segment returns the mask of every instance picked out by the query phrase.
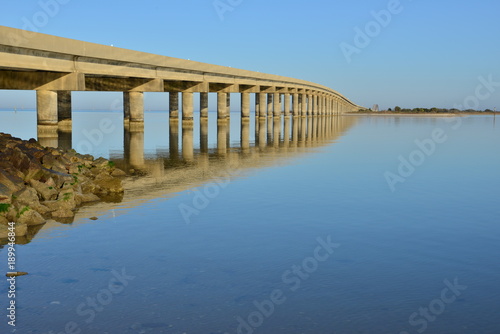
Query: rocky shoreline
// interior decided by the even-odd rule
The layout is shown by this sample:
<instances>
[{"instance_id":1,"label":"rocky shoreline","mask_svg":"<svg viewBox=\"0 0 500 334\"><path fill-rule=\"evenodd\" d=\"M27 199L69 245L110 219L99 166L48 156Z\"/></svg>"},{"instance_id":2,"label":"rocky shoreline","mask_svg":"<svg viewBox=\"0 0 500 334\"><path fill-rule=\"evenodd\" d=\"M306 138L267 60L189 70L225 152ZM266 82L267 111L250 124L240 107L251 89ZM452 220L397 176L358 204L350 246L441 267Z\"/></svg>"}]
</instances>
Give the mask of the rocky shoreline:
<instances>
[{"instance_id":1,"label":"rocky shoreline","mask_svg":"<svg viewBox=\"0 0 500 334\"><path fill-rule=\"evenodd\" d=\"M109 201L120 201L124 192L122 180L126 173L115 167L113 162L102 158L95 159L92 155L82 155L73 150L62 150L57 148L43 147L34 138L27 141L0 132L0 239L7 238L9 222L14 222L16 227L16 237L25 237L31 229L37 229L51 219L63 223L71 223L78 208L85 204L104 200Z\"/></svg>"}]
</instances>

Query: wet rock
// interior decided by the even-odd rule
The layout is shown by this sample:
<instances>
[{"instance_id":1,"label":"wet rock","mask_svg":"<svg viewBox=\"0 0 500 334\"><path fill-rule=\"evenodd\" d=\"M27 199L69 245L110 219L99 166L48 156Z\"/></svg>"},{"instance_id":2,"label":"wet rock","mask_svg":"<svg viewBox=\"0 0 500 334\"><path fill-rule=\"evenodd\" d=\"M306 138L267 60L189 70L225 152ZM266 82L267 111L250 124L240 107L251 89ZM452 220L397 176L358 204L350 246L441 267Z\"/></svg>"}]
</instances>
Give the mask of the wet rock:
<instances>
[{"instance_id":1,"label":"wet rock","mask_svg":"<svg viewBox=\"0 0 500 334\"><path fill-rule=\"evenodd\" d=\"M15 225L15 233L16 237L24 236L28 233L28 228L26 224L17 222ZM8 225L2 223L1 225L0 223L0 239L4 239L8 238L9 229Z\"/></svg>"},{"instance_id":2,"label":"wet rock","mask_svg":"<svg viewBox=\"0 0 500 334\"><path fill-rule=\"evenodd\" d=\"M10 174L5 170L3 169L1 165L0 166L0 195L10 197L13 193L18 191L22 189L24 187L24 183L23 179L15 175Z\"/></svg>"},{"instance_id":3,"label":"wet rock","mask_svg":"<svg viewBox=\"0 0 500 334\"><path fill-rule=\"evenodd\" d=\"M8 225L8 221L9 222L4 216L0 215L0 225Z\"/></svg>"},{"instance_id":4,"label":"wet rock","mask_svg":"<svg viewBox=\"0 0 500 334\"><path fill-rule=\"evenodd\" d=\"M30 184L37 192L41 200L45 201L52 200L56 199L58 194L57 190L52 186L47 185L47 183L43 183L35 180L30 180Z\"/></svg>"},{"instance_id":5,"label":"wet rock","mask_svg":"<svg viewBox=\"0 0 500 334\"><path fill-rule=\"evenodd\" d=\"M28 206L32 206L36 204L40 204L39 202L39 198L36 190L35 189L27 187L13 194L13 200L20 205Z\"/></svg>"},{"instance_id":6,"label":"wet rock","mask_svg":"<svg viewBox=\"0 0 500 334\"><path fill-rule=\"evenodd\" d=\"M81 194L75 194L75 199L81 203L88 203L100 201L100 198L96 195L92 193L83 194L79 193Z\"/></svg>"},{"instance_id":7,"label":"wet rock","mask_svg":"<svg viewBox=\"0 0 500 334\"><path fill-rule=\"evenodd\" d=\"M27 275L29 274L26 272L13 272L11 273L7 273L6 276L9 277L15 277Z\"/></svg>"},{"instance_id":8,"label":"wet rock","mask_svg":"<svg viewBox=\"0 0 500 334\"><path fill-rule=\"evenodd\" d=\"M115 169L111 172L111 176L116 177L121 177L126 176L126 173L123 171L117 168L113 168Z\"/></svg>"},{"instance_id":9,"label":"wet rock","mask_svg":"<svg viewBox=\"0 0 500 334\"><path fill-rule=\"evenodd\" d=\"M94 166L101 169L106 167L110 167L115 165L111 163L111 162L101 157L97 159L91 164Z\"/></svg>"},{"instance_id":10,"label":"wet rock","mask_svg":"<svg viewBox=\"0 0 500 334\"><path fill-rule=\"evenodd\" d=\"M51 212L61 210L70 210L70 211L76 208L76 202L74 199L70 200L70 199L66 200L63 198L67 198L63 195L60 199L53 201L48 201L44 202L44 204Z\"/></svg>"},{"instance_id":11,"label":"wet rock","mask_svg":"<svg viewBox=\"0 0 500 334\"><path fill-rule=\"evenodd\" d=\"M112 193L121 193L124 191L123 187L122 182L120 179L101 173L95 178L94 182L98 188L96 190L98 193L104 195Z\"/></svg>"},{"instance_id":12,"label":"wet rock","mask_svg":"<svg viewBox=\"0 0 500 334\"><path fill-rule=\"evenodd\" d=\"M54 211L51 213L52 217L53 218L57 220L61 218L69 218L74 217L75 213L71 210L62 208L63 209L61 209Z\"/></svg>"},{"instance_id":13,"label":"wet rock","mask_svg":"<svg viewBox=\"0 0 500 334\"><path fill-rule=\"evenodd\" d=\"M42 215L38 212L28 207L24 207L19 211L17 219L17 223L25 224L29 226L39 225L45 223L45 220Z\"/></svg>"},{"instance_id":14,"label":"wet rock","mask_svg":"<svg viewBox=\"0 0 500 334\"><path fill-rule=\"evenodd\" d=\"M83 204L113 198L113 201L119 201L123 196L123 186L120 177L126 176L124 172L116 168L113 163L103 158L94 159L91 155L82 155L73 150L64 151L60 149L40 146L36 140L25 141L0 132L0 212L1 222L9 221L20 222L27 226L43 223L43 217L56 219L60 222L72 222L76 209Z\"/></svg>"}]
</instances>

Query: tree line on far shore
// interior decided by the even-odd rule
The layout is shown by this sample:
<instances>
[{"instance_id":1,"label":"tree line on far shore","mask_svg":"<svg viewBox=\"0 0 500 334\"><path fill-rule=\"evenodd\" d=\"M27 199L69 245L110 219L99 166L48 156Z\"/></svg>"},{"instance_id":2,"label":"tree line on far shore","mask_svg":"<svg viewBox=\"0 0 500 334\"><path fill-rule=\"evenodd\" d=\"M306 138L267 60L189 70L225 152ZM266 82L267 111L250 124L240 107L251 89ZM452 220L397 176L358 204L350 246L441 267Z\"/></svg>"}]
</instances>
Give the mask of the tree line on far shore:
<instances>
[{"instance_id":1,"label":"tree line on far shore","mask_svg":"<svg viewBox=\"0 0 500 334\"><path fill-rule=\"evenodd\" d=\"M415 108L411 109L409 108L402 108L397 106L394 108L388 108L387 110L375 111L371 109L361 109L357 112L370 113L428 113L492 113L496 111L490 109L480 110L469 109L465 110L461 110L453 108L452 109L440 108L432 107L434 108Z\"/></svg>"}]
</instances>

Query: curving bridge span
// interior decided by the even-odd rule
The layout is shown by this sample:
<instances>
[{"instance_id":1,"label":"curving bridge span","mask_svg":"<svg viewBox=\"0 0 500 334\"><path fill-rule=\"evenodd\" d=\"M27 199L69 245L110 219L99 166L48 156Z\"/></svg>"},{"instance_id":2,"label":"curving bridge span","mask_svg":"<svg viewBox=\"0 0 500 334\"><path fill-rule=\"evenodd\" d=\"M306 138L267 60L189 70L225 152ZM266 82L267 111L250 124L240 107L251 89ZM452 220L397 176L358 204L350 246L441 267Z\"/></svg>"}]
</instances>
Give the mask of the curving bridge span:
<instances>
[{"instance_id":1,"label":"curving bridge span","mask_svg":"<svg viewBox=\"0 0 500 334\"><path fill-rule=\"evenodd\" d=\"M200 93L200 115L202 119L208 117L208 93L217 93L217 115L220 122L229 118L230 93L241 93L241 114L243 121L250 116L250 94L255 93L255 116L261 118L274 117L335 115L361 108L339 93L327 87L303 80L168 57L80 41L0 26L0 89L17 90L37 90L37 120L42 132L57 131L57 127L71 126L71 91L114 91L123 92L124 104L124 121L131 127L140 131L144 121L144 92L169 92L169 118L174 122L181 117L183 125L193 120L193 93Z\"/></svg>"}]
</instances>

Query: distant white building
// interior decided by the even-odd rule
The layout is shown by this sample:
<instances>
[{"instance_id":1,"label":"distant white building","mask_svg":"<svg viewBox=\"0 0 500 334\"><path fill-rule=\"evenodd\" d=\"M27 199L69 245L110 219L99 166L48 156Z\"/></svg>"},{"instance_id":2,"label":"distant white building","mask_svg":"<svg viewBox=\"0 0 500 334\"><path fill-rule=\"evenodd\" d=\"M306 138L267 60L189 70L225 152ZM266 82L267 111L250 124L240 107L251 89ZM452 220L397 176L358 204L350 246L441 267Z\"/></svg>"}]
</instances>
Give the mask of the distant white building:
<instances>
[{"instance_id":1,"label":"distant white building","mask_svg":"<svg viewBox=\"0 0 500 334\"><path fill-rule=\"evenodd\" d=\"M372 108L372 111L377 112L379 112L379 105L378 104L374 104Z\"/></svg>"}]
</instances>

